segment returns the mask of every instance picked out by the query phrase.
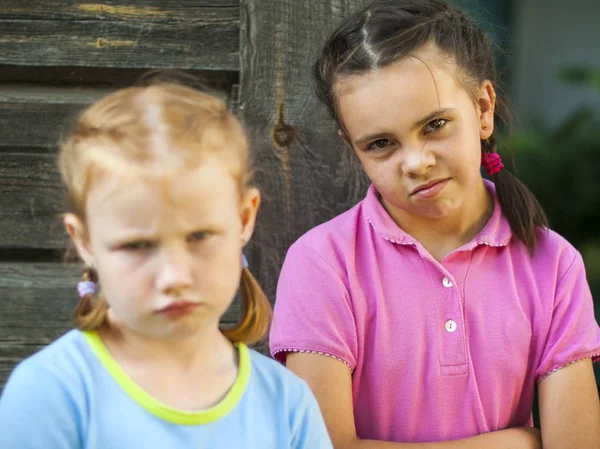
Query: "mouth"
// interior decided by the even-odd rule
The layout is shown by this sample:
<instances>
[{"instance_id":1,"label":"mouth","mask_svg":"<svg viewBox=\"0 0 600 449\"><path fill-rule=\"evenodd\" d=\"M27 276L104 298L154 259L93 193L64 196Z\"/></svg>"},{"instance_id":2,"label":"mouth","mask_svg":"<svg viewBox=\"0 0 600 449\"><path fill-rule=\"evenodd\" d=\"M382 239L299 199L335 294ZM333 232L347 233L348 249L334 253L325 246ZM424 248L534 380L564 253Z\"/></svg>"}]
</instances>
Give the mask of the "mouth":
<instances>
[{"instance_id":1,"label":"mouth","mask_svg":"<svg viewBox=\"0 0 600 449\"><path fill-rule=\"evenodd\" d=\"M413 190L410 194L410 196L415 196L425 198L430 198L437 195L447 184L451 178L445 178L443 179L436 179L428 182L419 186Z\"/></svg>"},{"instance_id":2,"label":"mouth","mask_svg":"<svg viewBox=\"0 0 600 449\"><path fill-rule=\"evenodd\" d=\"M159 310L155 313L171 317L186 315L192 313L200 305L199 303L185 300L178 300L174 302L163 308Z\"/></svg>"}]
</instances>

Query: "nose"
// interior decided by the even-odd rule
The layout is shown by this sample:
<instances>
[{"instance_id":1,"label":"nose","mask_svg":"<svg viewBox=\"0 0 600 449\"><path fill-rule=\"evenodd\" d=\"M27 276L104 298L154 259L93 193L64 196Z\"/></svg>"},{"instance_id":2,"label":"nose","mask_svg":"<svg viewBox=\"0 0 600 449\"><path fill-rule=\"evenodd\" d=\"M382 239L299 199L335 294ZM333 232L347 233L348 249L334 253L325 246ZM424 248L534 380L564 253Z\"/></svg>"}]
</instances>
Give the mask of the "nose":
<instances>
[{"instance_id":1,"label":"nose","mask_svg":"<svg viewBox=\"0 0 600 449\"><path fill-rule=\"evenodd\" d=\"M412 177L420 177L426 175L430 168L434 166L436 161L435 155L431 147L431 143L423 140L419 140L408 145L404 145L403 150L399 155L402 158L401 163L401 169L403 174Z\"/></svg>"},{"instance_id":2,"label":"nose","mask_svg":"<svg viewBox=\"0 0 600 449\"><path fill-rule=\"evenodd\" d=\"M165 248L160 256L158 271L156 281L158 290L165 294L172 294L189 288L193 285L192 262L192 257L186 248L177 246L178 247Z\"/></svg>"}]
</instances>

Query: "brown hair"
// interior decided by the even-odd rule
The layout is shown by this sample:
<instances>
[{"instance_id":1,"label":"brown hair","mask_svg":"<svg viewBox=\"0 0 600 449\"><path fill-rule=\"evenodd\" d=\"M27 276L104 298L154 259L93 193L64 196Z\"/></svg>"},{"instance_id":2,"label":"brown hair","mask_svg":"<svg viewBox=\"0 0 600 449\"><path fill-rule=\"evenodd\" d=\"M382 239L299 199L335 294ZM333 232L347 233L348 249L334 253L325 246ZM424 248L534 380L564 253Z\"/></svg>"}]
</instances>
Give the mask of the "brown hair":
<instances>
[{"instance_id":1,"label":"brown hair","mask_svg":"<svg viewBox=\"0 0 600 449\"><path fill-rule=\"evenodd\" d=\"M339 77L364 73L390 64L408 56L427 43L434 42L443 54L453 57L460 71L461 84L474 100L477 87L486 80L490 81L498 91L497 75L491 41L488 35L467 16L451 6L445 0L377 0L369 6L347 17L327 41L313 67L314 85L317 96L325 105L331 116L343 127L336 108L335 83ZM546 215L536 199L526 186L504 168L493 176L500 205L516 237L523 242L531 253L535 251L537 227L548 227ZM498 95L494 116L495 121L507 124L511 119L510 109L502 95ZM492 135L489 139L481 141L482 152L497 152L496 136Z\"/></svg>"},{"instance_id":2,"label":"brown hair","mask_svg":"<svg viewBox=\"0 0 600 449\"><path fill-rule=\"evenodd\" d=\"M173 83L160 82L145 86L125 88L112 93L92 104L79 115L69 135L61 145L58 164L70 205L69 211L77 216L85 226L86 222L86 200L92 184L102 173L115 172L131 178L140 175L163 176L198 167L209 153L225 159L233 178L237 180L240 193L247 191L251 175L247 137L239 121L216 95ZM240 321L234 328L222 331L231 341L253 343L263 338L270 324L271 306L263 291L246 267L242 272L240 285L243 315ZM108 306L101 292L81 298L74 315L75 326L82 331L96 329L105 324ZM83 277L95 281L96 274L93 268L85 267Z\"/></svg>"}]
</instances>

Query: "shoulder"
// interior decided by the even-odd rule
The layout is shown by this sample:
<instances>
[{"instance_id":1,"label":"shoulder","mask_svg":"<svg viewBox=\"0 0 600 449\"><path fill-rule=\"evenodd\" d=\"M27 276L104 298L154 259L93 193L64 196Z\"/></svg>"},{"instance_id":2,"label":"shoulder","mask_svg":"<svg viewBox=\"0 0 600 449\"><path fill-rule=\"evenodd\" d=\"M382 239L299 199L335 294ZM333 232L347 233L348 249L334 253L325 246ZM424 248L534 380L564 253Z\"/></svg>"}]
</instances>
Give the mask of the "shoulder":
<instances>
[{"instance_id":1,"label":"shoulder","mask_svg":"<svg viewBox=\"0 0 600 449\"><path fill-rule=\"evenodd\" d=\"M76 428L82 421L85 400L83 376L81 375L82 357L81 352L85 343L83 336L79 331L71 331L42 350L19 363L11 374L3 391L0 401L0 432L10 443L7 447L17 447L10 444L17 441L32 441L30 437L37 441L44 436L48 436L48 447L54 447L50 440L65 438L73 442L77 434ZM31 435L25 423L36 422L37 434Z\"/></svg>"},{"instance_id":2,"label":"shoulder","mask_svg":"<svg viewBox=\"0 0 600 449\"><path fill-rule=\"evenodd\" d=\"M363 200L358 203L353 207L345 212L317 226L308 231L297 240L296 244L315 247L320 247L341 242L350 241L354 239L359 225L363 217Z\"/></svg>"},{"instance_id":3,"label":"shoulder","mask_svg":"<svg viewBox=\"0 0 600 449\"><path fill-rule=\"evenodd\" d=\"M253 371L251 383L254 387L252 394L248 396L253 398L252 404L259 404L264 417L266 409L270 409L269 421L273 427L279 427L287 430L290 443L285 447L317 449L315 448L332 449L331 443L317 402L307 383L279 363L255 351L250 350Z\"/></svg>"},{"instance_id":4,"label":"shoulder","mask_svg":"<svg viewBox=\"0 0 600 449\"><path fill-rule=\"evenodd\" d=\"M69 378L77 369L86 350L84 338L80 331L72 330L67 333L39 351L30 356L19 363L13 372L10 379L17 377L26 377L30 371L37 371L39 381L51 376L60 379ZM43 378L39 376L39 370L46 374Z\"/></svg>"},{"instance_id":5,"label":"shoulder","mask_svg":"<svg viewBox=\"0 0 600 449\"><path fill-rule=\"evenodd\" d=\"M255 350L249 349L252 366L252 371L251 378L255 385L259 386L262 392L275 398L283 399L287 402L297 403L303 400L306 395L311 395L310 389L305 381L286 368L280 363L259 353Z\"/></svg>"},{"instance_id":6,"label":"shoulder","mask_svg":"<svg viewBox=\"0 0 600 449\"><path fill-rule=\"evenodd\" d=\"M556 232L550 229L540 229L537 233L537 240L536 249L532 261L536 268L547 273L556 273L559 277L569 270L570 268L581 256L575 247L562 236Z\"/></svg>"},{"instance_id":7,"label":"shoulder","mask_svg":"<svg viewBox=\"0 0 600 449\"><path fill-rule=\"evenodd\" d=\"M66 391L77 389L82 383L82 378L89 369L89 350L82 333L76 330L72 330L38 352L19 363L12 372L7 382L4 393L14 392L18 395L20 391L37 391L41 394L33 397L39 399L49 395L55 395L66 394Z\"/></svg>"},{"instance_id":8,"label":"shoulder","mask_svg":"<svg viewBox=\"0 0 600 449\"><path fill-rule=\"evenodd\" d=\"M82 333L77 330L72 330L59 338L38 352L29 357L19 364L16 370L26 370L30 367L38 367L60 379L69 380L89 364L91 351Z\"/></svg>"},{"instance_id":9,"label":"shoulder","mask_svg":"<svg viewBox=\"0 0 600 449\"><path fill-rule=\"evenodd\" d=\"M363 200L347 211L326 222L319 225L306 232L291 245L287 252L286 259L286 265L309 262L318 265L328 266L342 275L344 262L356 245L357 239L362 227L369 224L363 215Z\"/></svg>"}]
</instances>

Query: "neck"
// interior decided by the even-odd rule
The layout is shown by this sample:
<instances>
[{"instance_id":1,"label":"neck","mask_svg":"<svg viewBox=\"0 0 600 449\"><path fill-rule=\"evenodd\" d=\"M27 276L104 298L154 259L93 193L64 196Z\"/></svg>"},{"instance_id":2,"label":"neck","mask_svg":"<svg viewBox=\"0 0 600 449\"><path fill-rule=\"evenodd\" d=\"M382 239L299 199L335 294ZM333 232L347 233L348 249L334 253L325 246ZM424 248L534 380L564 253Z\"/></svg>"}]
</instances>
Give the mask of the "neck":
<instances>
[{"instance_id":1,"label":"neck","mask_svg":"<svg viewBox=\"0 0 600 449\"><path fill-rule=\"evenodd\" d=\"M411 215L402 210L392 208L382 202L388 213L397 225L423 245L436 260L440 261L449 253L472 240L486 225L493 212L493 199L482 182L473 194L469 196L457 210L442 218L433 218Z\"/></svg>"},{"instance_id":2,"label":"neck","mask_svg":"<svg viewBox=\"0 0 600 449\"><path fill-rule=\"evenodd\" d=\"M193 371L199 367L219 365L224 359L236 358L236 352L231 342L222 334L217 325L212 327L201 327L195 332L182 338L168 339L146 336L119 324L109 312L108 324L99 333L103 341L116 360L144 364L149 363L153 365L164 367L170 367L179 371Z\"/></svg>"},{"instance_id":3,"label":"neck","mask_svg":"<svg viewBox=\"0 0 600 449\"><path fill-rule=\"evenodd\" d=\"M238 353L232 344L220 332L216 323L213 327L198 328L192 335L171 339L149 337L111 321L109 311L109 324L100 333L102 339L114 358L131 379L151 396L167 405L181 410L194 411L210 408L221 402L235 382L239 371Z\"/></svg>"}]
</instances>

